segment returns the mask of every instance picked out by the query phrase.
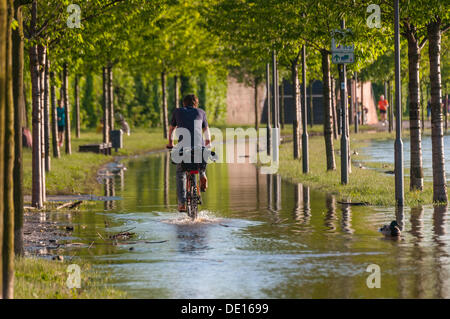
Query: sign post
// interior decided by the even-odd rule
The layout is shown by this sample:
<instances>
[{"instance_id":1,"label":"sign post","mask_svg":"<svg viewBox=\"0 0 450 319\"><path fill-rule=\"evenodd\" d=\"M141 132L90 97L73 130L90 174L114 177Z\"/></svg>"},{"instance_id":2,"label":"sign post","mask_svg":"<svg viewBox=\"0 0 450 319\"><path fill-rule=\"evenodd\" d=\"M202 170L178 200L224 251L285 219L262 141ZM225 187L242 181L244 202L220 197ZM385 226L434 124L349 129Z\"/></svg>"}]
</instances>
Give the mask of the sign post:
<instances>
[{"instance_id":1,"label":"sign post","mask_svg":"<svg viewBox=\"0 0 450 319\"><path fill-rule=\"evenodd\" d=\"M341 184L348 184L349 170L349 139L347 126L348 124L347 117L348 107L347 88L346 64L354 62L354 45L344 45L337 42L333 36L331 44L332 60L333 64L338 64L339 70L339 77L341 94L341 114L342 118L341 139ZM341 30L334 30L334 33L341 33L344 38L346 33L345 26L345 20L341 19Z\"/></svg>"},{"instance_id":2,"label":"sign post","mask_svg":"<svg viewBox=\"0 0 450 319\"><path fill-rule=\"evenodd\" d=\"M399 0L394 0L394 19L395 41L395 89L396 123L396 138L394 148L395 146L395 197L398 206L404 206L404 184L403 161L403 144L401 134L402 127L401 100L401 95L400 50L399 9Z\"/></svg>"}]
</instances>

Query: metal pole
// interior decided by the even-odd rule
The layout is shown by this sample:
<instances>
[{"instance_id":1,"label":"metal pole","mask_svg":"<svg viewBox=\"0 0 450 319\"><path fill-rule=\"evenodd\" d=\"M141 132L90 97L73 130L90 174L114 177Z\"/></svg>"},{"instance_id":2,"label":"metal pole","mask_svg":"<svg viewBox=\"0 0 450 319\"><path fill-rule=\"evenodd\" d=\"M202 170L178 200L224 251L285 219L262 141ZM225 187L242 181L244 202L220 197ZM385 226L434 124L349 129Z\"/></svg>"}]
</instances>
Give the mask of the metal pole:
<instances>
[{"instance_id":1,"label":"metal pole","mask_svg":"<svg viewBox=\"0 0 450 319\"><path fill-rule=\"evenodd\" d=\"M312 128L314 124L314 113L313 96L313 87L314 79L310 84L310 127Z\"/></svg>"},{"instance_id":2,"label":"metal pole","mask_svg":"<svg viewBox=\"0 0 450 319\"><path fill-rule=\"evenodd\" d=\"M357 98L357 73L355 70L354 76L355 80L353 93L354 97L355 113L355 133L358 133L359 129L359 106Z\"/></svg>"},{"instance_id":3,"label":"metal pole","mask_svg":"<svg viewBox=\"0 0 450 319\"><path fill-rule=\"evenodd\" d=\"M348 168L348 146L347 123L347 114L348 102L346 86L347 82L346 75L346 64L340 64L340 78L341 100L341 115L342 113L341 130L342 134L341 135L341 184L348 184L348 179L349 175ZM341 21L341 29L345 29L345 21L343 18Z\"/></svg>"},{"instance_id":4,"label":"metal pole","mask_svg":"<svg viewBox=\"0 0 450 319\"><path fill-rule=\"evenodd\" d=\"M267 154L270 155L271 153L272 138L271 137L271 104L270 83L270 65L271 64L267 63L266 68L266 85L267 105Z\"/></svg>"},{"instance_id":5,"label":"metal pole","mask_svg":"<svg viewBox=\"0 0 450 319\"><path fill-rule=\"evenodd\" d=\"M303 106L302 115L302 124L303 128L302 137L302 159L303 173L308 173L309 169L309 164L308 157L309 159L308 143L307 120L307 97L306 93L307 93L306 70L306 48L304 44L302 47L302 80L303 84L302 89L302 101L303 99L302 108Z\"/></svg>"},{"instance_id":6,"label":"metal pole","mask_svg":"<svg viewBox=\"0 0 450 319\"><path fill-rule=\"evenodd\" d=\"M277 67L277 61L276 52L277 51L273 50L272 55L272 84L273 94L272 99L273 103L272 107L273 113L272 115L273 121L272 123L274 128L278 128L278 96L277 92L278 94Z\"/></svg>"},{"instance_id":7,"label":"metal pole","mask_svg":"<svg viewBox=\"0 0 450 319\"><path fill-rule=\"evenodd\" d=\"M276 50L273 50L272 58L273 58L272 64L273 77L272 81L273 85L273 127L275 128L274 133L272 137L273 149L273 160L278 163L278 158L279 136L279 130L278 132L279 124L279 103L278 78L277 61Z\"/></svg>"},{"instance_id":8,"label":"metal pole","mask_svg":"<svg viewBox=\"0 0 450 319\"><path fill-rule=\"evenodd\" d=\"M339 77L336 81L335 84L336 104L337 119L337 123L338 135L341 135L342 133L342 117L341 104L342 96L340 96L339 104L339 108L338 106L338 102L337 95L340 90L340 80L341 82L340 75L340 67L338 64Z\"/></svg>"},{"instance_id":9,"label":"metal pole","mask_svg":"<svg viewBox=\"0 0 450 319\"><path fill-rule=\"evenodd\" d=\"M400 43L399 20L399 0L394 0L394 17L395 39L395 90L396 122L396 129L395 152L395 197L398 206L404 206L404 183L403 160L403 145L401 137L402 121L401 93L400 54Z\"/></svg>"}]
</instances>

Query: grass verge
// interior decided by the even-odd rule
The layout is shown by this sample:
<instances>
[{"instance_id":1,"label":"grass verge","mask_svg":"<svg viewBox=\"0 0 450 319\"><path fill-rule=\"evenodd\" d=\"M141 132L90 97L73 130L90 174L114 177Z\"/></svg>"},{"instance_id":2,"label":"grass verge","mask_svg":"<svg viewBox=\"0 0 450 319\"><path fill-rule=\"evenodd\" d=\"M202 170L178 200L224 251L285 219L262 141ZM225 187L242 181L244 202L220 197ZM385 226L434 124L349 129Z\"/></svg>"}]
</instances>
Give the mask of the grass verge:
<instances>
[{"instance_id":1,"label":"grass verge","mask_svg":"<svg viewBox=\"0 0 450 319\"><path fill-rule=\"evenodd\" d=\"M106 273L95 270L86 262L82 260L78 260L74 262L60 262L32 257L16 258L15 267L15 299L92 299L127 298L126 294L109 286L109 278ZM70 274L66 272L69 263L74 263L80 266L81 272L81 288L68 289L66 282Z\"/></svg>"},{"instance_id":2,"label":"grass verge","mask_svg":"<svg viewBox=\"0 0 450 319\"><path fill-rule=\"evenodd\" d=\"M385 164L364 162L364 158L359 155L353 155L351 159L361 162L366 169L363 169L352 163L352 172L349 176L349 185L340 185L340 157L338 153L340 146L339 140L334 140L335 152L336 170L332 171L326 171L326 162L324 138L321 136L312 136L309 140L309 157L310 173L306 175L302 173L302 160L293 160L293 145L291 141L281 145L280 150L280 163L278 173L284 178L293 182L305 184L313 188L338 195L343 199L355 202L364 202L371 205L384 206L391 206L395 205L395 195L394 175L387 175L379 170L394 170L393 165ZM432 183L428 182L424 182L424 189L422 192L414 191L409 191L409 177L405 176L405 205L411 206L415 206L419 204L432 204ZM351 135L351 139L350 146L352 151L364 146L370 140L393 139L394 133L379 132L377 133L363 133Z\"/></svg>"},{"instance_id":3,"label":"grass verge","mask_svg":"<svg viewBox=\"0 0 450 319\"><path fill-rule=\"evenodd\" d=\"M92 194L99 190L100 185L95 180L96 176L96 172L100 167L108 162L112 161L112 157L99 154L78 152L79 145L85 144L100 143L102 139L102 135L97 133L93 130L81 131L81 136L79 139L72 137L72 155L66 155L64 151L64 145L61 149L61 156L59 159L51 157L51 170L46 175L46 186L47 194L57 195L68 194ZM120 155L125 156L141 154L153 150L164 148L166 142L163 136L161 129L137 129L129 136L124 135L123 139L124 147L117 152L113 151L113 155ZM23 156L23 182L25 194L31 194L32 166L31 149L24 149Z\"/></svg>"}]
</instances>

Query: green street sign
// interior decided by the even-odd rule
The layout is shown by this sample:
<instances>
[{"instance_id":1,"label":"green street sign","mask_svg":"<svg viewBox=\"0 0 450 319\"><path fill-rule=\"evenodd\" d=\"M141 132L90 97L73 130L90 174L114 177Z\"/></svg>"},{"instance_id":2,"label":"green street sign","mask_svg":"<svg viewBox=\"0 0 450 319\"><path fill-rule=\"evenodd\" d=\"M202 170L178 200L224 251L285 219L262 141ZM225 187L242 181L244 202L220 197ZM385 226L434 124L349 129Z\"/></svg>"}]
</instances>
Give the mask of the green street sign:
<instances>
[{"instance_id":1,"label":"green street sign","mask_svg":"<svg viewBox=\"0 0 450 319\"><path fill-rule=\"evenodd\" d=\"M354 63L354 53L350 52L343 52L345 53L339 52L333 52L332 55L332 63L337 64L347 64Z\"/></svg>"}]
</instances>

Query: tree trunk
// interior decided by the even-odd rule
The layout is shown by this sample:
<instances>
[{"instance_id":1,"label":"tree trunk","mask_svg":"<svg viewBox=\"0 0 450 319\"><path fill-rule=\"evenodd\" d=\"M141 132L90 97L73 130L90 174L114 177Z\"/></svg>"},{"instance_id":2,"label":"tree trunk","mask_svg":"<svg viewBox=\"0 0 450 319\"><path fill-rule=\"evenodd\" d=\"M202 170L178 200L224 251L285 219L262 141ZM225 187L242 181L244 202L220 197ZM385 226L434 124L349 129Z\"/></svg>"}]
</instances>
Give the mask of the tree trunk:
<instances>
[{"instance_id":1,"label":"tree trunk","mask_svg":"<svg viewBox=\"0 0 450 319\"><path fill-rule=\"evenodd\" d=\"M30 47L30 69L32 85L32 162L32 206L41 209L43 205L41 178L41 171L42 167L41 162L42 159L41 154L41 114L39 70L39 66L37 45L35 45Z\"/></svg>"},{"instance_id":2,"label":"tree trunk","mask_svg":"<svg viewBox=\"0 0 450 319\"><path fill-rule=\"evenodd\" d=\"M358 81L357 72L355 72L354 77L354 91L353 89L354 94L353 98L354 102L354 109L355 109L354 113L354 117L355 133L358 133L359 131L359 106L357 96L357 85Z\"/></svg>"},{"instance_id":3,"label":"tree trunk","mask_svg":"<svg viewBox=\"0 0 450 319\"><path fill-rule=\"evenodd\" d=\"M80 106L79 87L79 77L77 74L75 77L74 93L75 107L75 124L76 134L76 138L80 138Z\"/></svg>"},{"instance_id":4,"label":"tree trunk","mask_svg":"<svg viewBox=\"0 0 450 319\"><path fill-rule=\"evenodd\" d=\"M24 124L24 112L25 108L24 101L24 84L23 80L24 68L24 54L23 27L22 8L15 6L15 18L18 23L18 27L14 30L12 35L13 47L13 75L14 121L15 130L14 143L15 147L14 154L14 208L15 212L14 225L14 250L16 255L23 255L23 179L22 144L22 131Z\"/></svg>"},{"instance_id":5,"label":"tree trunk","mask_svg":"<svg viewBox=\"0 0 450 319\"><path fill-rule=\"evenodd\" d=\"M162 94L162 98L163 122L163 130L164 138L167 139L168 137L168 116L167 103L166 80L166 76L165 72L162 72L161 75Z\"/></svg>"},{"instance_id":6,"label":"tree trunk","mask_svg":"<svg viewBox=\"0 0 450 319\"><path fill-rule=\"evenodd\" d=\"M41 163L42 159L41 154L41 109L40 92L39 69L38 49L37 45L32 45L29 50L31 82L32 88L32 165L32 206L41 209L43 206L42 187L41 180L41 173L42 167ZM34 0L32 4L32 9L31 28L35 33L37 17L37 0Z\"/></svg>"},{"instance_id":7,"label":"tree trunk","mask_svg":"<svg viewBox=\"0 0 450 319\"><path fill-rule=\"evenodd\" d=\"M114 113L114 102L113 81L113 75L112 66L109 66L107 70L108 76L108 98L109 108L108 112L109 118L109 131L114 130L114 124L115 120ZM109 138L109 142L110 140L110 132L108 132Z\"/></svg>"},{"instance_id":8,"label":"tree trunk","mask_svg":"<svg viewBox=\"0 0 450 319\"><path fill-rule=\"evenodd\" d=\"M334 85L335 87L335 81L333 77L331 77L330 87L331 101L332 114L333 128L333 135L334 139L337 139L337 116L336 112L335 93L334 95L335 90Z\"/></svg>"},{"instance_id":9,"label":"tree trunk","mask_svg":"<svg viewBox=\"0 0 450 319\"><path fill-rule=\"evenodd\" d=\"M50 83L49 66L50 68L48 57L45 64L44 87L44 144L45 150L44 148L45 154L45 172L49 172L51 168L50 163L51 163L50 156L50 134L51 136L50 127L50 114L49 110L50 96Z\"/></svg>"},{"instance_id":10,"label":"tree trunk","mask_svg":"<svg viewBox=\"0 0 450 319\"><path fill-rule=\"evenodd\" d=\"M178 78L177 76L174 76L174 104L175 102L174 108L178 108L180 105L179 91Z\"/></svg>"},{"instance_id":11,"label":"tree trunk","mask_svg":"<svg viewBox=\"0 0 450 319\"><path fill-rule=\"evenodd\" d=\"M280 92L281 90L280 101L280 114L281 128L284 129L285 123L285 110L284 91L284 83L283 79L281 79Z\"/></svg>"},{"instance_id":12,"label":"tree trunk","mask_svg":"<svg viewBox=\"0 0 450 319\"><path fill-rule=\"evenodd\" d=\"M70 110L70 106L69 95L68 91L69 87L68 68L67 63L65 63L63 67L63 88L64 92L63 94L65 110L65 144L65 150L66 154L70 155L71 153L71 133Z\"/></svg>"},{"instance_id":13,"label":"tree trunk","mask_svg":"<svg viewBox=\"0 0 450 319\"><path fill-rule=\"evenodd\" d=\"M4 227L3 223L4 219L4 184L4 171L5 165L4 161L5 155L4 151L5 149L5 111L7 102L6 98L7 64L6 50L7 36L7 0L0 0L0 300L3 296L3 262L2 264L3 256L3 231Z\"/></svg>"},{"instance_id":14,"label":"tree trunk","mask_svg":"<svg viewBox=\"0 0 450 319\"><path fill-rule=\"evenodd\" d=\"M325 49L321 51L322 59L323 85L323 98L324 112L324 135L326 150L327 166L327 170L336 170L335 162L332 132L332 113L331 109L330 88L330 63L328 53Z\"/></svg>"},{"instance_id":15,"label":"tree trunk","mask_svg":"<svg viewBox=\"0 0 450 319\"><path fill-rule=\"evenodd\" d=\"M44 111L45 105L45 86L46 88L45 81L45 67L47 55L47 50L45 46L39 44L38 49L38 54L40 73L39 72L40 88L40 105L41 127L40 125L41 131L41 163L42 167L40 172L41 174L41 189L43 202L45 203L46 199L45 192L46 187L45 174L45 125Z\"/></svg>"},{"instance_id":16,"label":"tree trunk","mask_svg":"<svg viewBox=\"0 0 450 319\"><path fill-rule=\"evenodd\" d=\"M419 83L420 51L419 44L414 35L414 29L410 29L407 38L408 42L409 84L409 111L410 133L410 190L423 190L423 176L422 159L421 136L420 105Z\"/></svg>"},{"instance_id":17,"label":"tree trunk","mask_svg":"<svg viewBox=\"0 0 450 319\"><path fill-rule=\"evenodd\" d=\"M314 113L313 96L313 85L314 81L313 80L310 84L310 127L312 128L314 124Z\"/></svg>"},{"instance_id":18,"label":"tree trunk","mask_svg":"<svg viewBox=\"0 0 450 319\"><path fill-rule=\"evenodd\" d=\"M109 141L109 104L108 99L109 101L108 88L108 75L107 68L103 66L103 143L108 143Z\"/></svg>"},{"instance_id":19,"label":"tree trunk","mask_svg":"<svg viewBox=\"0 0 450 319\"><path fill-rule=\"evenodd\" d=\"M300 107L300 87L298 69L298 57L291 63L291 71L293 91L294 106L293 129L293 154L295 160L300 158L300 117L301 112Z\"/></svg>"},{"instance_id":20,"label":"tree trunk","mask_svg":"<svg viewBox=\"0 0 450 319\"><path fill-rule=\"evenodd\" d=\"M13 86L13 80L12 33L12 29L11 25L14 18L14 8L13 1L9 0L8 3L6 45L6 75L5 90L2 96L5 100L4 115L4 178L0 183L4 183L3 196L2 201L4 201L3 214L3 244L1 248L3 251L2 262L3 298L11 300L14 296L14 181L13 177L14 163L14 150L15 146L14 141L14 109Z\"/></svg>"},{"instance_id":21,"label":"tree trunk","mask_svg":"<svg viewBox=\"0 0 450 319\"><path fill-rule=\"evenodd\" d=\"M365 118L364 101L364 82L361 78L360 82L361 92L361 125L364 125L365 123Z\"/></svg>"},{"instance_id":22,"label":"tree trunk","mask_svg":"<svg viewBox=\"0 0 450 319\"><path fill-rule=\"evenodd\" d=\"M50 72L51 92L51 115L52 113L51 122L52 138L53 152L53 156L56 158L60 158L60 151L58 143L57 119L57 108L56 87L53 81L55 81L54 72Z\"/></svg>"},{"instance_id":23,"label":"tree trunk","mask_svg":"<svg viewBox=\"0 0 450 319\"><path fill-rule=\"evenodd\" d=\"M349 89L348 94L349 108L348 117L349 125L352 125L353 123L353 114L354 110L353 99L353 82L350 76L347 81L347 84Z\"/></svg>"},{"instance_id":24,"label":"tree trunk","mask_svg":"<svg viewBox=\"0 0 450 319\"><path fill-rule=\"evenodd\" d=\"M437 16L435 21L430 22L427 26L429 45L430 76L431 92L431 108L432 112L431 116L432 130L432 149L433 183L433 200L436 202L448 202L445 171L443 133L443 124L441 102L441 84L440 61L440 57L441 35L440 31L441 21Z\"/></svg>"}]
</instances>

